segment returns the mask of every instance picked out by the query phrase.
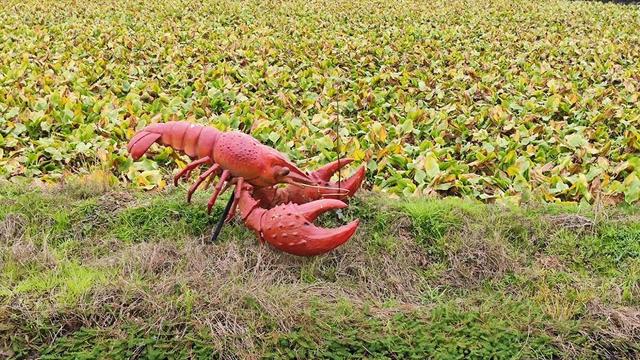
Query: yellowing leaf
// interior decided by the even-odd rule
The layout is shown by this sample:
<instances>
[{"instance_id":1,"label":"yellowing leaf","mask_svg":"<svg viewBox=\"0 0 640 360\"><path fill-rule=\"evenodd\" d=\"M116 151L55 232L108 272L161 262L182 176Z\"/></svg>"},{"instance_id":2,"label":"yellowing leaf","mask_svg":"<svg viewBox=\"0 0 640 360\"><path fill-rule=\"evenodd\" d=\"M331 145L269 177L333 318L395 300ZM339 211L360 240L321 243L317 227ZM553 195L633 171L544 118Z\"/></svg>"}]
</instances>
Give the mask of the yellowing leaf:
<instances>
[{"instance_id":1,"label":"yellowing leaf","mask_svg":"<svg viewBox=\"0 0 640 360\"><path fill-rule=\"evenodd\" d=\"M423 162L423 166L424 170L429 177L429 178L433 178L440 174L440 170L438 160L432 152L426 154L424 159Z\"/></svg>"},{"instance_id":2,"label":"yellowing leaf","mask_svg":"<svg viewBox=\"0 0 640 360\"><path fill-rule=\"evenodd\" d=\"M351 156L354 160L359 161L363 160L364 159L366 154L363 150L359 149L353 151Z\"/></svg>"}]
</instances>

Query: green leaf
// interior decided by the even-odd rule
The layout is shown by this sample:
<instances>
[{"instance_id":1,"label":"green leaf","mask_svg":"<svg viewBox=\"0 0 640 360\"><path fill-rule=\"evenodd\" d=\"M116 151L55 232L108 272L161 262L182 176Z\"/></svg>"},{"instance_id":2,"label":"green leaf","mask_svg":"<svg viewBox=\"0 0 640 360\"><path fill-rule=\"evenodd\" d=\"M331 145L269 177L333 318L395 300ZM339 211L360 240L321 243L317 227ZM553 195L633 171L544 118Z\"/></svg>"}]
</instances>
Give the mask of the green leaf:
<instances>
[{"instance_id":1,"label":"green leaf","mask_svg":"<svg viewBox=\"0 0 640 360\"><path fill-rule=\"evenodd\" d=\"M271 132L268 137L268 138L272 143L276 143L280 138L280 136L279 134L275 132Z\"/></svg>"},{"instance_id":2,"label":"green leaf","mask_svg":"<svg viewBox=\"0 0 640 360\"><path fill-rule=\"evenodd\" d=\"M571 147L576 148L582 147L587 145L589 143L586 139L582 134L578 133L573 133L575 134L567 135L565 138L566 141Z\"/></svg>"}]
</instances>

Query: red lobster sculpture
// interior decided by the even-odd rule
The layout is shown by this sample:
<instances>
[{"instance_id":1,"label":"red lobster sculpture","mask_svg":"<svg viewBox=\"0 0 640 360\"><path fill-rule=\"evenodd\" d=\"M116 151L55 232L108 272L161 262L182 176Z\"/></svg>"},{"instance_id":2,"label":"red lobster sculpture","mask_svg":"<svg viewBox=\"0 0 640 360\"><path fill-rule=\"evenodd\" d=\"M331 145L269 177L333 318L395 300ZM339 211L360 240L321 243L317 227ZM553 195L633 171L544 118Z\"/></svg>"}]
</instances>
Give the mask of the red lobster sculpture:
<instances>
[{"instance_id":1,"label":"red lobster sculpture","mask_svg":"<svg viewBox=\"0 0 640 360\"><path fill-rule=\"evenodd\" d=\"M361 185L365 174L364 166L360 167L352 177L338 183L329 181L335 172L353 160L347 159L330 163L310 174L305 173L287 159L284 155L272 148L262 144L252 137L241 132L222 132L212 128L181 121L149 125L135 134L128 144L128 150L135 161L139 158L156 142L184 153L194 160L175 176L174 185L182 177L188 177L192 170L202 165L211 165L198 178L188 191L187 202L191 201L191 196L204 181L219 175L219 180L208 203L209 213L218 196L235 183L234 199L227 220L232 219L238 209L246 226L256 233L260 239L285 252L301 256L312 256L327 252L346 242L355 232L359 223L359 219L335 229L321 228L311 224L319 215L330 210L348 206L342 201L354 194ZM286 187L276 186L287 183Z\"/></svg>"}]
</instances>

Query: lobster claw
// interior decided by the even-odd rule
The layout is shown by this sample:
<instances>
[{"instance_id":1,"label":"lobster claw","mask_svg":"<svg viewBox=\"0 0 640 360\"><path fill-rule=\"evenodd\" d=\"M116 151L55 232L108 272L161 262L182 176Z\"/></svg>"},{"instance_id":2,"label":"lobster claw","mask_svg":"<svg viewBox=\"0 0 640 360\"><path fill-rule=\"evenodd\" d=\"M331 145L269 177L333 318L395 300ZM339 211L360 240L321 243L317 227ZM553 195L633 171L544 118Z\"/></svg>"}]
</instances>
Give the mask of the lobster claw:
<instances>
[{"instance_id":1,"label":"lobster claw","mask_svg":"<svg viewBox=\"0 0 640 360\"><path fill-rule=\"evenodd\" d=\"M334 174L347 165L351 163L353 159L348 158L346 159L337 160L318 169L310 174L310 176L318 181L318 182L327 184L330 188L337 188L342 191L336 198L340 199L350 197L360 188L365 176L365 169L364 165L358 168L358 170L349 178L336 182L332 182L330 181ZM333 198L330 196L322 196L325 198Z\"/></svg>"},{"instance_id":2,"label":"lobster claw","mask_svg":"<svg viewBox=\"0 0 640 360\"><path fill-rule=\"evenodd\" d=\"M359 224L359 219L346 225L332 229L317 227L312 222L321 214L331 210L343 208L347 206L344 202L333 199L322 199L300 205L292 203L280 205L266 211L262 217L259 234L262 239L281 251L300 256L313 256L327 252L339 246L349 240L355 232Z\"/></svg>"},{"instance_id":3,"label":"lobster claw","mask_svg":"<svg viewBox=\"0 0 640 360\"><path fill-rule=\"evenodd\" d=\"M361 166L352 176L338 182L331 182L332 176L342 168L352 162L354 159L341 159L328 164L309 174L309 176L317 186L308 186L290 185L281 190L281 198L298 204L302 204L319 199L333 199L344 200L354 195L356 191L360 188L365 177L365 167Z\"/></svg>"}]
</instances>

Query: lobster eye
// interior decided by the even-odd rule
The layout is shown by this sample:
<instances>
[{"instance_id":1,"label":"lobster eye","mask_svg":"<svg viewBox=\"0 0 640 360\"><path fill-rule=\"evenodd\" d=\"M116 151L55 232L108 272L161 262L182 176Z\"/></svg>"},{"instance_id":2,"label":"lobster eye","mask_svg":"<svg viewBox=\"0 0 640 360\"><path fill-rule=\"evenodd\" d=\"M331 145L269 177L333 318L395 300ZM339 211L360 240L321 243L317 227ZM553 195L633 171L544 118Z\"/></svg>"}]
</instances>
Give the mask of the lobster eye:
<instances>
[{"instance_id":1,"label":"lobster eye","mask_svg":"<svg viewBox=\"0 0 640 360\"><path fill-rule=\"evenodd\" d=\"M277 174L281 177L287 176L290 172L290 169L284 167L277 170Z\"/></svg>"}]
</instances>

